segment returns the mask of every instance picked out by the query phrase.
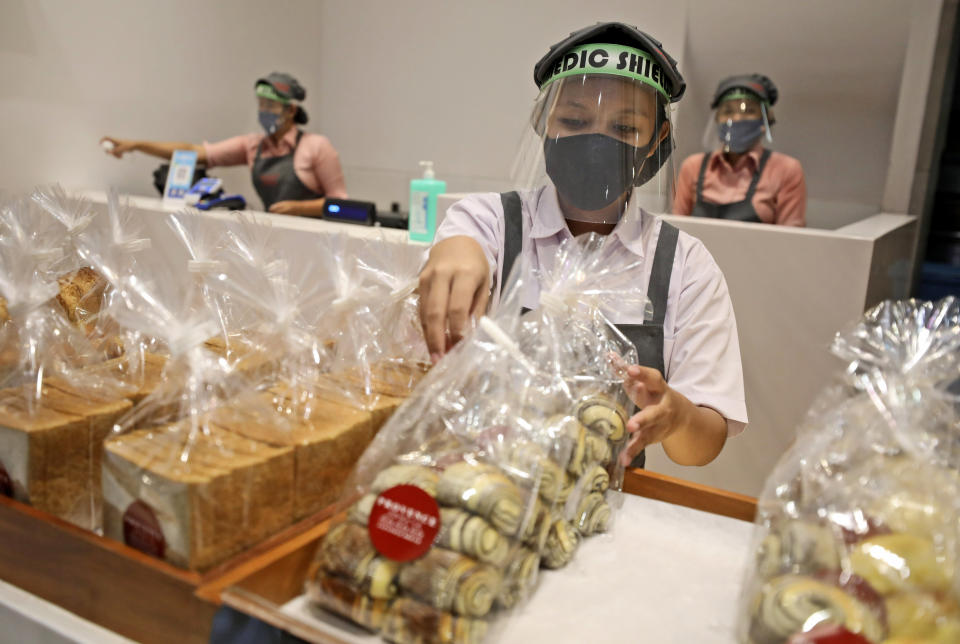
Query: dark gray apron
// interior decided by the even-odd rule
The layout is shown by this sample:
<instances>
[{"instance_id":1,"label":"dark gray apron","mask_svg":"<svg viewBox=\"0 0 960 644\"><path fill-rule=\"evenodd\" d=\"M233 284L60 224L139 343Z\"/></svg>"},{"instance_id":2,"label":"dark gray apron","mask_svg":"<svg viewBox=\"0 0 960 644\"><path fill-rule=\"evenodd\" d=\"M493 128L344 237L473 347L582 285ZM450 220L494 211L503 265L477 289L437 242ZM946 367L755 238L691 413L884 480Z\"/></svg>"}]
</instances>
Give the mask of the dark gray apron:
<instances>
[{"instance_id":1,"label":"dark gray apron","mask_svg":"<svg viewBox=\"0 0 960 644\"><path fill-rule=\"evenodd\" d=\"M277 202L288 200L300 201L323 198L324 194L315 192L303 184L296 175L294 168L294 154L304 132L298 130L293 149L288 155L266 158L261 157L263 140L259 143L252 171L252 179L254 186L264 205L264 210L269 210L270 206Z\"/></svg>"},{"instance_id":2,"label":"dark gray apron","mask_svg":"<svg viewBox=\"0 0 960 644\"><path fill-rule=\"evenodd\" d=\"M727 204L716 204L704 201L702 196L705 172L713 153L705 154L700 169L696 189L696 201L692 212L692 216L716 218L756 223L763 223L751 203L761 176L771 153L769 149L764 149L748 190L745 199Z\"/></svg>"},{"instance_id":3,"label":"dark gray apron","mask_svg":"<svg viewBox=\"0 0 960 644\"><path fill-rule=\"evenodd\" d=\"M670 282L679 232L677 228L665 222L661 222L647 293L654 310L653 319L643 324L619 324L615 325L636 348L640 365L657 369L665 378L664 349L664 322ZM523 230L522 205L517 192L501 193L505 222L505 229L503 255L503 279L500 284L505 282L522 248ZM631 463L631 467L643 467L645 463L645 453L641 452Z\"/></svg>"}]
</instances>

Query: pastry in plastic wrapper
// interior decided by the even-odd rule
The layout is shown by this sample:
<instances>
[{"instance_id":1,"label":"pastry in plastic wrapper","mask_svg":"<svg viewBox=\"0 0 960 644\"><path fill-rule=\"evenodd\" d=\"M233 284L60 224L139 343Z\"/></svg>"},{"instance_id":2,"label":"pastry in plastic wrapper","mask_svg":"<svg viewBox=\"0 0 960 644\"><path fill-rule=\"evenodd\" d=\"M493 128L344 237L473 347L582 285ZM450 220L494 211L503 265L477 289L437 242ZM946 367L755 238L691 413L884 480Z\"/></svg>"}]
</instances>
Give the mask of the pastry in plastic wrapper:
<instances>
[{"instance_id":1,"label":"pastry in plastic wrapper","mask_svg":"<svg viewBox=\"0 0 960 644\"><path fill-rule=\"evenodd\" d=\"M939 302L886 302L868 311L859 323L837 335L832 351L848 364L837 383L825 389L798 432L797 442L776 466L759 501L756 559L746 575L739 632L743 642L770 644L815 639L831 625L871 643L958 641L960 582L957 565L960 543L960 478L958 474L958 399L946 388L960 377L960 302L949 297Z\"/></svg>"},{"instance_id":2,"label":"pastry in plastic wrapper","mask_svg":"<svg viewBox=\"0 0 960 644\"><path fill-rule=\"evenodd\" d=\"M604 276L602 271L585 286L577 267L589 266L606 247L597 239L565 244L561 256L567 271L580 276L573 284L559 284L549 307L520 316L521 272L514 276L496 315L482 319L476 332L461 343L423 379L412 397L400 407L358 463L340 506L345 512L324 539L307 581L307 593L319 604L351 618L357 606L378 599L365 590L365 582L348 574L362 563L344 567L325 559L324 551L371 553L355 544L366 530L372 543L382 524L371 519L381 497L413 485L435 502L440 525L436 537L410 560L398 560L397 592L379 626L364 617L353 620L395 642L480 642L535 590L540 566L559 568L571 561L582 538L609 528L613 511L605 493L619 488L623 473L617 458L626 441L627 401L617 360L636 362L635 351L598 310L606 292L580 299L577 288L593 288ZM349 601L338 601L334 591L323 590L331 576L350 586Z\"/></svg>"}]
</instances>

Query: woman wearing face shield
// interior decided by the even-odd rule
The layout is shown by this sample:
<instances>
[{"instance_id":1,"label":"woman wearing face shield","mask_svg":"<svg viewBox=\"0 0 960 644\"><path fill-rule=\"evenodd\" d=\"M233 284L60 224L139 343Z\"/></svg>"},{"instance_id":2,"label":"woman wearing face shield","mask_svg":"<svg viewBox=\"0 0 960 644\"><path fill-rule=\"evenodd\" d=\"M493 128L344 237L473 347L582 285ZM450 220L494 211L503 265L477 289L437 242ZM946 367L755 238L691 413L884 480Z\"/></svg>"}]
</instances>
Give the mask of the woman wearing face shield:
<instances>
[{"instance_id":1,"label":"woman wearing face shield","mask_svg":"<svg viewBox=\"0 0 960 644\"><path fill-rule=\"evenodd\" d=\"M771 126L776 122L772 107L778 99L778 89L768 77L758 74L727 77L719 84L711 104L714 111L704 135L704 146L712 152L693 155L685 160L680 169L673 209L676 214L805 227L806 189L802 166L795 158L766 149L763 144L772 142Z\"/></svg>"},{"instance_id":2,"label":"woman wearing face shield","mask_svg":"<svg viewBox=\"0 0 960 644\"><path fill-rule=\"evenodd\" d=\"M673 147L669 105L680 98L685 87L675 63L652 37L623 23L601 23L579 31L553 46L534 68L534 78L540 90L515 172L518 184L526 189L508 193L472 195L449 208L420 277L421 317L432 359L436 360L463 336L470 319L484 315L489 301L495 307L510 269L520 256L529 270L548 269L562 241L589 232L610 236L611 261L637 266L636 285L652 302L653 318L627 307L611 313L612 320L636 346L641 363L629 367L624 387L641 410L627 423L632 436L624 460L640 467L644 447L660 442L671 459L682 464L705 465L718 455L728 436L741 432L747 422L738 340L732 306L722 273L701 243L645 211L638 202L665 195L670 184L670 153ZM540 290L533 279L523 298L524 307L536 308Z\"/></svg>"},{"instance_id":3,"label":"woman wearing face shield","mask_svg":"<svg viewBox=\"0 0 960 644\"><path fill-rule=\"evenodd\" d=\"M266 209L272 213L311 216L321 216L326 198L347 198L339 155L327 138L317 134L305 133L297 126L308 123L307 113L301 105L306 92L296 79L288 74L275 72L255 82L259 121L264 132L237 136L219 142L198 144L175 142L141 141L104 137L101 142L108 141L107 152L119 158L132 150L169 160L175 150L187 149L196 151L199 163L207 167L245 165L250 166L254 186Z\"/></svg>"}]
</instances>

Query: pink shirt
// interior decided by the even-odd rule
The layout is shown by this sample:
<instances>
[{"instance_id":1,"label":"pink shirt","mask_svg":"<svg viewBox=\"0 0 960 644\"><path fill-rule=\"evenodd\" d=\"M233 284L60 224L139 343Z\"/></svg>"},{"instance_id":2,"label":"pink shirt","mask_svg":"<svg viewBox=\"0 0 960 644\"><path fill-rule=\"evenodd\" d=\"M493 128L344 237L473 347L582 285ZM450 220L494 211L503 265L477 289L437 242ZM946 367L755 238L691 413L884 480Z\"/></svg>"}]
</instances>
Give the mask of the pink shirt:
<instances>
[{"instance_id":1,"label":"pink shirt","mask_svg":"<svg viewBox=\"0 0 960 644\"><path fill-rule=\"evenodd\" d=\"M751 203L762 222L784 225L805 226L806 188L803 170L798 160L784 154L772 151L761 176ZM704 201L717 204L733 203L744 200L764 148L758 143L733 166L718 151L712 154L705 173L702 193ZM698 178L704 153L689 156L680 167L673 207L674 214L689 215L693 212Z\"/></svg>"},{"instance_id":2,"label":"pink shirt","mask_svg":"<svg viewBox=\"0 0 960 644\"><path fill-rule=\"evenodd\" d=\"M728 435L740 434L747 422L742 369L736 323L733 308L723 274L710 254L699 240L681 231L675 255L664 322L664 362L667 382L695 404L713 408L728 420ZM450 207L437 232L436 241L459 235L467 235L479 242L490 264L494 292L492 298L494 305L499 301L502 272L501 255L505 231L502 204L498 193L483 193L469 196ZM531 269L551 270L561 241L572 238L558 204L555 188L550 186L520 193L524 233L521 250ZM616 242L610 257L610 262L625 262L621 266L635 265L637 286L645 295L661 224L660 219L635 206L630 208L613 232ZM606 312L615 324L643 324L645 311L625 308ZM539 286L534 280L526 280L526 289L522 295L522 305L534 309L539 301ZM515 266L524 265L519 257Z\"/></svg>"},{"instance_id":3,"label":"pink shirt","mask_svg":"<svg viewBox=\"0 0 960 644\"><path fill-rule=\"evenodd\" d=\"M318 134L304 133L294 154L294 171L299 180L308 188L327 197L336 198L348 198L338 153L327 138ZM267 135L254 133L232 137L215 143L203 142L207 158L207 167L244 165L253 166L258 146L263 142L262 157L267 158L286 155L294 149L297 133L297 128L291 128L275 146Z\"/></svg>"}]
</instances>

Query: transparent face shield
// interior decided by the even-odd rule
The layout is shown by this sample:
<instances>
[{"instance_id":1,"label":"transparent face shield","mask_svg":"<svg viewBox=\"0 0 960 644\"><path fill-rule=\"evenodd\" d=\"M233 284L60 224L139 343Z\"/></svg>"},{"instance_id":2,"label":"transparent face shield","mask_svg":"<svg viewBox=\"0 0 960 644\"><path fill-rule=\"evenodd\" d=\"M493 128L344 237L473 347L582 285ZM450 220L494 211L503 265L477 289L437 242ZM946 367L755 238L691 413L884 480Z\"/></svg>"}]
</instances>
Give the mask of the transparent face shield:
<instances>
[{"instance_id":1,"label":"transparent face shield","mask_svg":"<svg viewBox=\"0 0 960 644\"><path fill-rule=\"evenodd\" d=\"M558 203L566 219L596 223L616 223L628 208L637 205L654 212L665 212L675 176L672 160L673 133L668 99L650 83L614 73L574 73L545 83L538 97L514 166L513 179L518 189L555 188Z\"/></svg>"},{"instance_id":2,"label":"transparent face shield","mask_svg":"<svg viewBox=\"0 0 960 644\"><path fill-rule=\"evenodd\" d=\"M703 132L702 143L705 150L720 150L726 153L740 154L748 151L759 142L772 144L773 140L770 127L774 120L771 108L754 94L742 91L732 91L726 95L709 117Z\"/></svg>"}]
</instances>

